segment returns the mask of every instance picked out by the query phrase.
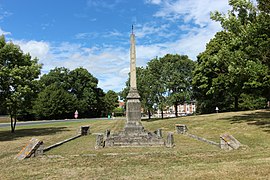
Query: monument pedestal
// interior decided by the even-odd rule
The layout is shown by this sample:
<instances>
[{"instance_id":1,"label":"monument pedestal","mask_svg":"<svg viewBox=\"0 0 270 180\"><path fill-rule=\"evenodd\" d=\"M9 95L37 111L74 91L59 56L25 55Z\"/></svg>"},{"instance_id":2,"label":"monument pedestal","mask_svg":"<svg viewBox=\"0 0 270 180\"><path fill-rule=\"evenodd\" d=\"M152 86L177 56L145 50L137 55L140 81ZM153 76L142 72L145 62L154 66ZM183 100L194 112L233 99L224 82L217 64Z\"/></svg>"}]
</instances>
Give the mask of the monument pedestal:
<instances>
[{"instance_id":1,"label":"monument pedestal","mask_svg":"<svg viewBox=\"0 0 270 180\"><path fill-rule=\"evenodd\" d=\"M127 120L125 125L124 130L127 133L132 133L130 134L137 133L142 133L144 130L144 128L141 123L141 108L140 97L136 89L131 89L127 97L126 110L127 115L126 113Z\"/></svg>"},{"instance_id":2,"label":"monument pedestal","mask_svg":"<svg viewBox=\"0 0 270 180\"><path fill-rule=\"evenodd\" d=\"M107 138L105 142L105 146L109 147L110 146L131 147L150 146L165 146L165 142L164 141L161 137L154 133L149 132L145 130L141 122L141 104L139 99L140 97L136 89L131 89L127 97L127 102L126 106L127 112L127 120L123 131L116 134L112 134L109 138Z\"/></svg>"}]
</instances>

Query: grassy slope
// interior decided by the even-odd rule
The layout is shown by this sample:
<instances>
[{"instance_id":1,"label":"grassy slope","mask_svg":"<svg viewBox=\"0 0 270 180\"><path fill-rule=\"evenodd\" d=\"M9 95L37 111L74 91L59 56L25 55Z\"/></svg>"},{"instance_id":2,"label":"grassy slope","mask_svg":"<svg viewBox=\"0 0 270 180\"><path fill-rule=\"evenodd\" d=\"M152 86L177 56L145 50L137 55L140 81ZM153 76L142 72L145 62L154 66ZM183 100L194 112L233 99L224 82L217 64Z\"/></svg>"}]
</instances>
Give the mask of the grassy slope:
<instances>
[{"instance_id":1,"label":"grassy slope","mask_svg":"<svg viewBox=\"0 0 270 180\"><path fill-rule=\"evenodd\" d=\"M18 127L16 134L10 134L8 129L0 129L0 165L1 169L0 174L1 179L114 179L194 179L198 178L203 179L266 179L270 177L270 111L247 111L245 112L223 113L199 116L182 117L177 119L155 120L149 122L143 121L145 128L150 131L154 131L158 128L163 128L163 133L165 137L169 131L175 131L174 124L185 124L189 127L189 132L217 142L219 142L219 135L223 133L230 133L240 141L244 145L241 149L234 151L224 151L215 147L179 134L174 134L176 146L173 148L109 148L94 150L95 140L95 135L85 136L65 144L46 153L46 155L40 158L29 159L22 161L15 160L14 157L23 147L31 137L35 137L44 141L46 146L67 138L75 134L80 125L90 124L92 133L103 132L108 128L115 132L121 130L124 125L124 120L98 120L81 123L76 123L68 122L64 124L46 125L27 127Z\"/></svg>"}]
</instances>

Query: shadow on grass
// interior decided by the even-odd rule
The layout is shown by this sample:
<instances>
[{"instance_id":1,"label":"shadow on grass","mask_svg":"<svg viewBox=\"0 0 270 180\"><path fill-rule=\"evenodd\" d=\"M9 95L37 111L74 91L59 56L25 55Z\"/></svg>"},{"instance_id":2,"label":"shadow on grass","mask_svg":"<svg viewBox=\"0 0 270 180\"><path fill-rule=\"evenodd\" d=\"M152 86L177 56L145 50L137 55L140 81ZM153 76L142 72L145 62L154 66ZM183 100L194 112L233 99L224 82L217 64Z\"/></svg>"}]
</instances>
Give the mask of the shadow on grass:
<instances>
[{"instance_id":1,"label":"shadow on grass","mask_svg":"<svg viewBox=\"0 0 270 180\"><path fill-rule=\"evenodd\" d=\"M15 133L11 133L10 130L2 131L0 131L0 141L5 141L16 140L17 138L30 136L30 137L34 136L49 135L55 134L59 132L66 131L70 131L65 127L50 127L46 128L37 128L21 129L15 130Z\"/></svg>"},{"instance_id":2,"label":"shadow on grass","mask_svg":"<svg viewBox=\"0 0 270 180\"><path fill-rule=\"evenodd\" d=\"M270 110L264 110L266 111L261 111L249 114L247 114L239 116L233 116L229 118L221 118L218 120L227 120L231 121L231 124L238 123L244 123L244 122L248 124L249 125L255 125L261 127L259 128L263 128L263 131L270 133Z\"/></svg>"}]
</instances>

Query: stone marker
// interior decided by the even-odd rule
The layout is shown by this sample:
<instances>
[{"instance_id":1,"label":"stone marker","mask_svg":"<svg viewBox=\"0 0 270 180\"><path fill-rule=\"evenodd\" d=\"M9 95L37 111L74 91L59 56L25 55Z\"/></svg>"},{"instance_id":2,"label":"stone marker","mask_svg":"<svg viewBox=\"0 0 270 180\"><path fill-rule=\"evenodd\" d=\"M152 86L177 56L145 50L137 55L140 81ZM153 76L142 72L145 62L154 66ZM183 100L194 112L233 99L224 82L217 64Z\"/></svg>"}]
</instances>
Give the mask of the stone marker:
<instances>
[{"instance_id":1,"label":"stone marker","mask_svg":"<svg viewBox=\"0 0 270 180\"><path fill-rule=\"evenodd\" d=\"M242 144L231 135L227 134L224 134L220 136L220 148L225 150L229 150L238 149L240 146Z\"/></svg>"},{"instance_id":2,"label":"stone marker","mask_svg":"<svg viewBox=\"0 0 270 180\"><path fill-rule=\"evenodd\" d=\"M158 128L160 129L158 129L155 131L153 132L160 138L162 138L162 129Z\"/></svg>"},{"instance_id":3,"label":"stone marker","mask_svg":"<svg viewBox=\"0 0 270 180\"><path fill-rule=\"evenodd\" d=\"M17 154L15 158L21 160L40 154L40 152L43 152L43 150L42 150L38 148L43 144L43 142L35 138L32 138L28 144ZM36 151L39 149L39 152L36 153Z\"/></svg>"},{"instance_id":4,"label":"stone marker","mask_svg":"<svg viewBox=\"0 0 270 180\"><path fill-rule=\"evenodd\" d=\"M90 126L81 126L81 134L82 136L87 135L90 133Z\"/></svg>"},{"instance_id":5,"label":"stone marker","mask_svg":"<svg viewBox=\"0 0 270 180\"><path fill-rule=\"evenodd\" d=\"M105 135L105 139L106 139L110 137L110 129L106 129Z\"/></svg>"},{"instance_id":6,"label":"stone marker","mask_svg":"<svg viewBox=\"0 0 270 180\"><path fill-rule=\"evenodd\" d=\"M169 132L167 136L167 139L166 146L172 148L170 147L174 147L174 142L173 133L171 132Z\"/></svg>"},{"instance_id":7,"label":"stone marker","mask_svg":"<svg viewBox=\"0 0 270 180\"><path fill-rule=\"evenodd\" d=\"M104 135L102 134L97 134L96 138L96 142L95 149L103 148L104 146Z\"/></svg>"},{"instance_id":8,"label":"stone marker","mask_svg":"<svg viewBox=\"0 0 270 180\"><path fill-rule=\"evenodd\" d=\"M40 145L36 151L35 151L34 155L35 157L40 156L42 156L44 153L44 144L43 143L41 144Z\"/></svg>"},{"instance_id":9,"label":"stone marker","mask_svg":"<svg viewBox=\"0 0 270 180\"><path fill-rule=\"evenodd\" d=\"M187 132L187 130L188 130L186 125L182 124L175 124L176 130L178 134L183 134Z\"/></svg>"}]
</instances>

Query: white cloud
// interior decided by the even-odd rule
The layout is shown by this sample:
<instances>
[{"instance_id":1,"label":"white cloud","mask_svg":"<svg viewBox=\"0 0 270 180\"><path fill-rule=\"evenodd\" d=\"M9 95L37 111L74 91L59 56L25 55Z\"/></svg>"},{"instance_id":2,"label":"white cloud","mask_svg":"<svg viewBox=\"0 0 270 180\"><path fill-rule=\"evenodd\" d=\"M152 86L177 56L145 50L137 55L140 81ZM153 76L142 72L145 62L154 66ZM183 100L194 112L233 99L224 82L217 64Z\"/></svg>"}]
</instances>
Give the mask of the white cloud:
<instances>
[{"instance_id":1,"label":"white cloud","mask_svg":"<svg viewBox=\"0 0 270 180\"><path fill-rule=\"evenodd\" d=\"M139 38L143 38L150 35L153 35L161 37L167 37L171 36L171 33L169 33L169 27L171 27L167 24L163 24L161 25L154 23L146 23L142 25L140 24L136 25L135 30L136 36ZM168 33L163 33L166 32Z\"/></svg>"},{"instance_id":2,"label":"white cloud","mask_svg":"<svg viewBox=\"0 0 270 180\"><path fill-rule=\"evenodd\" d=\"M158 5L161 4L162 0L146 0L146 3Z\"/></svg>"},{"instance_id":3,"label":"white cloud","mask_svg":"<svg viewBox=\"0 0 270 180\"><path fill-rule=\"evenodd\" d=\"M147 3L158 4L160 8L154 15L154 17L163 19L166 22L172 26L173 24L177 26L182 33L172 33L172 36L178 36L161 44L160 43L152 44L148 46L141 46L141 53L151 57L150 59L156 56L163 56L168 53L173 53L184 54L188 55L191 59L196 60L196 57L199 53L204 51L207 42L212 38L213 38L216 32L221 30L219 23L215 22L210 19L210 11L218 11L226 13L230 8L227 0L220 0L216 1L208 0L164 0L157 3L153 0L147 0ZM153 32L160 35L162 33L167 34L166 29L152 27L152 29L147 27L138 32L142 34L138 36L147 35L147 32ZM158 29L157 31L154 29Z\"/></svg>"},{"instance_id":4,"label":"white cloud","mask_svg":"<svg viewBox=\"0 0 270 180\"><path fill-rule=\"evenodd\" d=\"M0 26L0 35L6 35L4 36L9 35L11 35L11 32L7 32L3 30L2 29Z\"/></svg>"},{"instance_id":5,"label":"white cloud","mask_svg":"<svg viewBox=\"0 0 270 180\"><path fill-rule=\"evenodd\" d=\"M206 25L211 21L210 18L210 12L213 11L217 10L222 12L226 12L229 8L228 1L226 0L220 0L216 1L210 0L175 0L177 1L164 0L163 4L162 2L161 9L154 15L157 17L161 17L166 19L175 20L181 19L185 21L186 22L192 22L202 27Z\"/></svg>"},{"instance_id":6,"label":"white cloud","mask_svg":"<svg viewBox=\"0 0 270 180\"><path fill-rule=\"evenodd\" d=\"M36 57L42 60L44 60L49 54L50 48L50 44L48 42L38 41L30 40L32 41L27 41L23 40L19 41L15 40L14 43L14 44L18 44L25 54L26 53L31 53L29 54L33 57Z\"/></svg>"}]
</instances>

